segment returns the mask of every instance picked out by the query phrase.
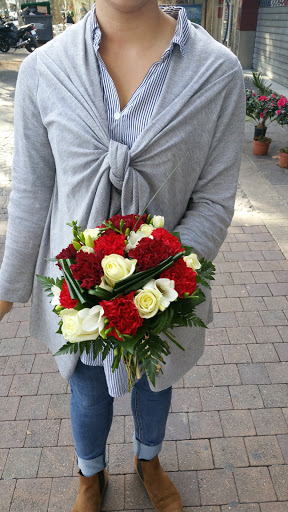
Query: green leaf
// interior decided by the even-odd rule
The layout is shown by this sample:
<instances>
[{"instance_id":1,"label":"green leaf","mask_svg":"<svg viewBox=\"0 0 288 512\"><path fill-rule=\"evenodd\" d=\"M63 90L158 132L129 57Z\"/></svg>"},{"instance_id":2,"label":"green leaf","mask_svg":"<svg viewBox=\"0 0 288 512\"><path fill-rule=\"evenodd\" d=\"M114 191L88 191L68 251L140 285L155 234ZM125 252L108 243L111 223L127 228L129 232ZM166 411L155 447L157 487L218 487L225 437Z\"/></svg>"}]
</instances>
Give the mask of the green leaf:
<instances>
[{"instance_id":1,"label":"green leaf","mask_svg":"<svg viewBox=\"0 0 288 512\"><path fill-rule=\"evenodd\" d=\"M176 340L176 339L169 334L168 331L165 331L163 332L170 341L174 343L177 347L183 351L185 351L185 350Z\"/></svg>"},{"instance_id":2,"label":"green leaf","mask_svg":"<svg viewBox=\"0 0 288 512\"><path fill-rule=\"evenodd\" d=\"M68 287L70 295L72 299L77 299L82 305L86 303L87 301L84 295L84 290L80 287L79 282L74 279L72 275L71 271L69 267L71 265L71 261L68 259L61 259L60 258L59 263L61 267Z\"/></svg>"},{"instance_id":3,"label":"green leaf","mask_svg":"<svg viewBox=\"0 0 288 512\"><path fill-rule=\"evenodd\" d=\"M104 300L108 300L112 298L113 297L113 293L100 287L98 285L88 290L88 294L91 295L96 296L101 299Z\"/></svg>"},{"instance_id":4,"label":"green leaf","mask_svg":"<svg viewBox=\"0 0 288 512\"><path fill-rule=\"evenodd\" d=\"M104 361L110 351L113 347L113 345L110 339L108 337L105 341L105 343L104 347L102 351L102 357L103 361Z\"/></svg>"},{"instance_id":5,"label":"green leaf","mask_svg":"<svg viewBox=\"0 0 288 512\"><path fill-rule=\"evenodd\" d=\"M36 274L37 279L39 280L45 292L50 293L51 291L52 286L56 285L55 281L54 279L49 277L43 276Z\"/></svg>"},{"instance_id":6,"label":"green leaf","mask_svg":"<svg viewBox=\"0 0 288 512\"><path fill-rule=\"evenodd\" d=\"M104 340L99 336L96 340L94 340L92 345L93 347L93 356L94 360L96 359L99 354L102 350Z\"/></svg>"},{"instance_id":7,"label":"green leaf","mask_svg":"<svg viewBox=\"0 0 288 512\"><path fill-rule=\"evenodd\" d=\"M192 247L183 245L183 246L185 250L184 256L188 256L192 253L193 249Z\"/></svg>"},{"instance_id":8,"label":"green leaf","mask_svg":"<svg viewBox=\"0 0 288 512\"><path fill-rule=\"evenodd\" d=\"M74 350L74 344L68 342L60 348L55 354L52 355L56 356L63 355L68 353L72 354Z\"/></svg>"},{"instance_id":9,"label":"green leaf","mask_svg":"<svg viewBox=\"0 0 288 512\"><path fill-rule=\"evenodd\" d=\"M76 251L79 251L81 249L82 245L78 242L74 240L73 240L72 244Z\"/></svg>"},{"instance_id":10,"label":"green leaf","mask_svg":"<svg viewBox=\"0 0 288 512\"><path fill-rule=\"evenodd\" d=\"M154 335L150 333L149 338L141 341L135 348L135 352L138 359L141 363L145 371L148 378L155 387L155 378L160 369L156 366L164 364L163 357L169 355L170 351L168 343L164 340L161 339L158 335Z\"/></svg>"},{"instance_id":11,"label":"green leaf","mask_svg":"<svg viewBox=\"0 0 288 512\"><path fill-rule=\"evenodd\" d=\"M181 242L180 234L181 233L177 232L176 232L173 231L169 233L174 236Z\"/></svg>"}]
</instances>

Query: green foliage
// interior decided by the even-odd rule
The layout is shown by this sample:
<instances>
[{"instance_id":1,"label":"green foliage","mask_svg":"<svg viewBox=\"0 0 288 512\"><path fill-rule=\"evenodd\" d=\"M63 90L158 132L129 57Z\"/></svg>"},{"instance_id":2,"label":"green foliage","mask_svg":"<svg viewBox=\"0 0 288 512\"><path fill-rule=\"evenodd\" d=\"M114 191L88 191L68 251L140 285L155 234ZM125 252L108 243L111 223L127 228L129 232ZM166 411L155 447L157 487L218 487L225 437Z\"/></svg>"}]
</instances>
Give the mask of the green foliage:
<instances>
[{"instance_id":1,"label":"green foliage","mask_svg":"<svg viewBox=\"0 0 288 512\"><path fill-rule=\"evenodd\" d=\"M272 84L266 85L266 84L261 72L254 72L252 71L253 78L252 81L253 85L260 91L261 95L263 95L268 96L272 94L272 90L271 88Z\"/></svg>"},{"instance_id":2,"label":"green foliage","mask_svg":"<svg viewBox=\"0 0 288 512\"><path fill-rule=\"evenodd\" d=\"M113 293L100 287L98 285L88 290L88 294L94 296L95 296L102 300L110 300L113 295Z\"/></svg>"},{"instance_id":3,"label":"green foliage","mask_svg":"<svg viewBox=\"0 0 288 512\"><path fill-rule=\"evenodd\" d=\"M74 279L71 272L70 268L69 268L72 262L68 259L61 259L60 258L59 263L62 269L63 274L69 290L70 295L72 299L77 299L82 305L86 303L87 302L87 298L85 297L83 288L80 287L79 282Z\"/></svg>"},{"instance_id":4,"label":"green foliage","mask_svg":"<svg viewBox=\"0 0 288 512\"><path fill-rule=\"evenodd\" d=\"M192 325L198 326L199 325L206 326L202 320L198 318L194 311L197 306L206 300L205 295L199 288L193 294L193 295L184 300L178 300L172 303L171 304L173 311L173 317L169 326L172 329L176 327L192 327Z\"/></svg>"},{"instance_id":5,"label":"green foliage","mask_svg":"<svg viewBox=\"0 0 288 512\"><path fill-rule=\"evenodd\" d=\"M73 221L70 223L66 223L68 226L72 228L74 239L73 241L80 243L81 245L85 244L85 238L83 234L81 226L79 226L77 225L77 221Z\"/></svg>"},{"instance_id":6,"label":"green foliage","mask_svg":"<svg viewBox=\"0 0 288 512\"><path fill-rule=\"evenodd\" d=\"M57 356L67 354L69 353L72 354L74 353L74 345L76 345L78 349L78 344L75 344L68 342L65 344L54 354L52 355Z\"/></svg>"},{"instance_id":7,"label":"green foliage","mask_svg":"<svg viewBox=\"0 0 288 512\"><path fill-rule=\"evenodd\" d=\"M205 258L201 258L199 261L201 265L201 270L200 268L197 272L196 282L199 284L203 284L202 285L207 288L211 288L209 284L208 285L207 280L214 280L215 268L215 267L212 263L207 261Z\"/></svg>"},{"instance_id":8,"label":"green foliage","mask_svg":"<svg viewBox=\"0 0 288 512\"><path fill-rule=\"evenodd\" d=\"M53 294L51 291L52 286L56 286L60 288L61 289L62 288L63 280L63 279L56 278L56 281L52 278L44 276L38 275L36 274L37 279L39 280L45 292L48 293L48 296L53 296Z\"/></svg>"},{"instance_id":9,"label":"green foliage","mask_svg":"<svg viewBox=\"0 0 288 512\"><path fill-rule=\"evenodd\" d=\"M145 339L138 343L135 349L136 356L145 371L147 376L151 383L155 386L155 379L157 374L161 369L162 364L165 364L163 360L163 355L166 356L170 354L169 344L163 340L157 335L149 333L149 339Z\"/></svg>"}]
</instances>

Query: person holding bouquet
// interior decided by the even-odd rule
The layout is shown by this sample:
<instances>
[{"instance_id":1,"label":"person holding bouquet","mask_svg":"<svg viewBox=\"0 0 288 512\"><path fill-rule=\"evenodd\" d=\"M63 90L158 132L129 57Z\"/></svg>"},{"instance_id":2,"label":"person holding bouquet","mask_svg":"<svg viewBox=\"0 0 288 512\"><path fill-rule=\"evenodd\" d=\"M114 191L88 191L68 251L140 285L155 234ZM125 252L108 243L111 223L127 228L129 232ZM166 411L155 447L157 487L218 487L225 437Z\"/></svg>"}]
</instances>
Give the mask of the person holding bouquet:
<instances>
[{"instance_id":1,"label":"person holding bouquet","mask_svg":"<svg viewBox=\"0 0 288 512\"><path fill-rule=\"evenodd\" d=\"M33 290L30 328L32 336L45 342L54 354L63 344L63 337L57 333L57 320L35 274L57 276L57 267L49 259L60 252L71 240L70 229L64 223L76 218L79 225L92 230L114 215L140 214L158 191L146 212L164 216L166 230L180 232L182 243L192 246L198 256L213 260L224 240L232 218L240 163L245 114L245 94L241 68L236 57L207 34L203 28L188 21L184 9L180 7L159 8L157 0L98 0L89 14L70 31L65 32L26 58L20 68L15 97L15 145L6 247L0 277L0 318L10 311L13 302L27 302ZM106 443L113 417L113 399L127 393L128 377L123 363L112 373L113 353L104 358L84 353L56 357L61 375L71 382L71 421L79 468L79 493L72 512L99 512L108 477L106 467ZM135 469L145 486L154 508L159 512L182 512L181 497L161 466L158 457L164 437L173 386L203 355L205 334L203 327L177 328L177 337L186 352L172 346L163 373L159 373L154 387L144 374L133 386L131 399L135 428L133 440ZM206 323L212 320L211 295L209 289L196 314ZM34 112L26 131L26 110ZM167 180L174 168L177 172ZM72 299L66 289L68 303ZM35 139L38 143L35 158Z\"/></svg>"}]
</instances>

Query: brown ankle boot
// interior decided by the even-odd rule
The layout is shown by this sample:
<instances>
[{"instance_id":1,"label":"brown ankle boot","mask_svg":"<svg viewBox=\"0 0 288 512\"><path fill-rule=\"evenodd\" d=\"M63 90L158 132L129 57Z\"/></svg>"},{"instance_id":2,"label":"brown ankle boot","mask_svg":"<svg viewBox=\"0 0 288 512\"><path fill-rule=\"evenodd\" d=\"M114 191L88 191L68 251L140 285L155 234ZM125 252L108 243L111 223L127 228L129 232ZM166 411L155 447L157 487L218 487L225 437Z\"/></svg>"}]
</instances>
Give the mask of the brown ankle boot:
<instances>
[{"instance_id":1,"label":"brown ankle boot","mask_svg":"<svg viewBox=\"0 0 288 512\"><path fill-rule=\"evenodd\" d=\"M159 461L158 456L149 461L141 461L134 455L134 465L137 473L143 482L151 501L157 512L183 512L181 497L178 491L161 466Z\"/></svg>"},{"instance_id":2,"label":"brown ankle boot","mask_svg":"<svg viewBox=\"0 0 288 512\"><path fill-rule=\"evenodd\" d=\"M108 481L108 476L107 471L106 469L90 477L84 477L80 471L79 474L79 492L72 512L100 512L101 507L101 503L106 489Z\"/></svg>"}]
</instances>

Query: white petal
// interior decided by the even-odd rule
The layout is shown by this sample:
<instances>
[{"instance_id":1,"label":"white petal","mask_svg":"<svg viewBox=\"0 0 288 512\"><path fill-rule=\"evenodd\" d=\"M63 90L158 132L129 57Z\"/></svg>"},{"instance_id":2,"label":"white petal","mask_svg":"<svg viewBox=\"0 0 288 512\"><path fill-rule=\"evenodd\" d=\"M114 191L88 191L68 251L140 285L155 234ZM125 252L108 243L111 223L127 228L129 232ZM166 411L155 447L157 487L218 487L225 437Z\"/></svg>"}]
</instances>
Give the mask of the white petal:
<instances>
[{"instance_id":1,"label":"white petal","mask_svg":"<svg viewBox=\"0 0 288 512\"><path fill-rule=\"evenodd\" d=\"M157 289L155 285L155 279L152 279L148 281L143 287L143 289L150 289L154 290Z\"/></svg>"},{"instance_id":2,"label":"white petal","mask_svg":"<svg viewBox=\"0 0 288 512\"><path fill-rule=\"evenodd\" d=\"M79 311L78 310L78 315L82 320L88 315L89 315L90 310L89 308L85 308L83 309Z\"/></svg>"},{"instance_id":3,"label":"white petal","mask_svg":"<svg viewBox=\"0 0 288 512\"><path fill-rule=\"evenodd\" d=\"M100 282L99 287L108 291L111 292L113 291L113 287L110 286L105 279L104 275L101 279L101 284Z\"/></svg>"},{"instance_id":4,"label":"white petal","mask_svg":"<svg viewBox=\"0 0 288 512\"><path fill-rule=\"evenodd\" d=\"M84 330L87 332L96 332L99 327L99 322L98 318L94 315L89 315L83 319L82 326L83 330Z\"/></svg>"},{"instance_id":5,"label":"white petal","mask_svg":"<svg viewBox=\"0 0 288 512\"><path fill-rule=\"evenodd\" d=\"M104 310L102 306L98 305L95 305L97 306L94 306L90 309L90 313L88 314L93 315L97 314L99 315L99 319L104 314Z\"/></svg>"}]
</instances>

